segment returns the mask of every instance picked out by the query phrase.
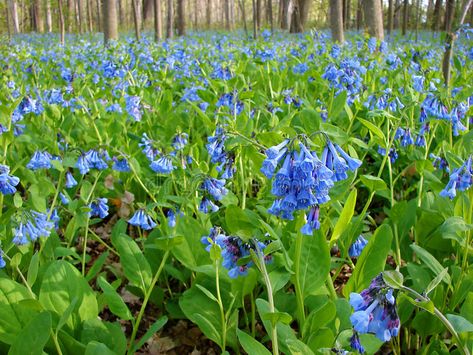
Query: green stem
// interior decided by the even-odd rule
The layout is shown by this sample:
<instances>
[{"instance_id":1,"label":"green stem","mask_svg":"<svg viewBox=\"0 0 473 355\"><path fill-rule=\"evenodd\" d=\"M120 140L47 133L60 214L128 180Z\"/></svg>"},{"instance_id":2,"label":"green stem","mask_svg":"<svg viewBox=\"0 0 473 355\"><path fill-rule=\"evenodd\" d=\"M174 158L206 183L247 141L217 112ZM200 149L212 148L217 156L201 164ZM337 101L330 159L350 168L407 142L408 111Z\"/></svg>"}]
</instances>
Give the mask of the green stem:
<instances>
[{"instance_id":1,"label":"green stem","mask_svg":"<svg viewBox=\"0 0 473 355\"><path fill-rule=\"evenodd\" d=\"M158 280L161 273L164 267L170 252L168 249L163 256L163 257L157 271L156 272L147 291L146 290L145 296L137 317L133 325L132 333L130 338L129 347L127 354L131 355L134 354L137 349L134 349L134 342L145 310L150 297L155 285Z\"/></svg>"},{"instance_id":2,"label":"green stem","mask_svg":"<svg viewBox=\"0 0 473 355\"><path fill-rule=\"evenodd\" d=\"M226 333L227 329L226 324L226 319L220 290L219 273L219 267L220 261L218 258L215 262L216 272L216 284L217 298L220 311L221 320L222 326L222 335L221 344L219 344L223 353L225 352L226 344Z\"/></svg>"},{"instance_id":3,"label":"green stem","mask_svg":"<svg viewBox=\"0 0 473 355\"><path fill-rule=\"evenodd\" d=\"M445 316L434 306L434 314L444 325L451 334L457 343L459 349L462 354L466 355L470 355L469 349L463 344L458 334L455 330L453 326ZM422 295L410 288L402 285L402 290L406 291L410 293L418 299L424 302L429 302L430 300L429 298Z\"/></svg>"},{"instance_id":4,"label":"green stem","mask_svg":"<svg viewBox=\"0 0 473 355\"><path fill-rule=\"evenodd\" d=\"M86 257L87 251L87 247L88 235L90 218L88 215L87 219L84 236L83 250L82 255L82 260L81 262L82 266L81 270L82 274L82 276L85 276Z\"/></svg>"},{"instance_id":5,"label":"green stem","mask_svg":"<svg viewBox=\"0 0 473 355\"><path fill-rule=\"evenodd\" d=\"M296 235L295 253L294 260L295 284L296 299L297 307L297 315L300 329L302 329L303 325L305 322L304 298L300 282L300 261L302 250L302 246L303 236L299 231Z\"/></svg>"},{"instance_id":6,"label":"green stem","mask_svg":"<svg viewBox=\"0 0 473 355\"><path fill-rule=\"evenodd\" d=\"M328 272L326 280L327 288L329 292L329 294L332 300L336 301L338 297L336 291L334 287L332 278Z\"/></svg>"},{"instance_id":7,"label":"green stem","mask_svg":"<svg viewBox=\"0 0 473 355\"><path fill-rule=\"evenodd\" d=\"M268 149L265 146L250 138L249 138L242 134L236 131L233 130L226 133L231 134L239 137L251 143L260 149L264 150Z\"/></svg>"},{"instance_id":8,"label":"green stem","mask_svg":"<svg viewBox=\"0 0 473 355\"><path fill-rule=\"evenodd\" d=\"M241 208L244 210L246 206L246 185L244 171L243 164L243 160L241 155L240 153L239 160L239 166L241 181Z\"/></svg>"}]
</instances>

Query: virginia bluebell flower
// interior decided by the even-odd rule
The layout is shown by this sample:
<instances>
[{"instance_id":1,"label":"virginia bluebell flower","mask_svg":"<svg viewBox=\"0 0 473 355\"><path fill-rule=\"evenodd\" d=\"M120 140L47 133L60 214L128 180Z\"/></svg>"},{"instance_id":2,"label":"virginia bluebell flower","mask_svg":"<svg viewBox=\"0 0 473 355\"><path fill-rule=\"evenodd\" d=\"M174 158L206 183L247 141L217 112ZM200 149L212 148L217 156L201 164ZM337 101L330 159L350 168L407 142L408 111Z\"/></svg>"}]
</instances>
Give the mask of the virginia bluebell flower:
<instances>
[{"instance_id":1,"label":"virginia bluebell flower","mask_svg":"<svg viewBox=\"0 0 473 355\"><path fill-rule=\"evenodd\" d=\"M70 201L69 201L68 197L63 193L61 192L60 191L59 196L61 200L62 204L67 205L68 205Z\"/></svg>"},{"instance_id":2,"label":"virginia bluebell flower","mask_svg":"<svg viewBox=\"0 0 473 355\"><path fill-rule=\"evenodd\" d=\"M154 161L150 164L150 167L154 172L164 174L169 174L175 169L170 158L166 156L161 156L158 160Z\"/></svg>"},{"instance_id":3,"label":"virginia bluebell flower","mask_svg":"<svg viewBox=\"0 0 473 355\"><path fill-rule=\"evenodd\" d=\"M130 172L131 170L127 159L122 157L121 158L113 157L112 159L114 162L113 166L112 164L112 169L119 172Z\"/></svg>"},{"instance_id":4,"label":"virginia bluebell flower","mask_svg":"<svg viewBox=\"0 0 473 355\"><path fill-rule=\"evenodd\" d=\"M186 133L179 133L173 138L172 145L175 150L182 150L188 143L188 134Z\"/></svg>"},{"instance_id":5,"label":"virginia bluebell flower","mask_svg":"<svg viewBox=\"0 0 473 355\"><path fill-rule=\"evenodd\" d=\"M473 182L473 170L472 163L473 159L471 155L460 167L456 169L450 174L449 181L445 188L440 192L440 196L444 197L448 197L452 200L456 195L456 190L463 191L467 190L472 186Z\"/></svg>"},{"instance_id":6,"label":"virginia bluebell flower","mask_svg":"<svg viewBox=\"0 0 473 355\"><path fill-rule=\"evenodd\" d=\"M89 217L94 217L96 216L103 219L104 218L109 214L109 208L107 204L108 200L107 198L97 198L97 199L89 204L89 209L90 207L91 211L89 211Z\"/></svg>"},{"instance_id":7,"label":"virginia bluebell flower","mask_svg":"<svg viewBox=\"0 0 473 355\"><path fill-rule=\"evenodd\" d=\"M219 209L220 208L211 201L211 200L204 196L201 201L199 205L199 211L206 214L210 212L217 212Z\"/></svg>"},{"instance_id":8,"label":"virginia bluebell flower","mask_svg":"<svg viewBox=\"0 0 473 355\"><path fill-rule=\"evenodd\" d=\"M143 114L141 108L141 98L138 96L128 96L128 94L125 98L126 104L126 110L129 115L136 121L141 121L142 115Z\"/></svg>"},{"instance_id":9,"label":"virginia bluebell flower","mask_svg":"<svg viewBox=\"0 0 473 355\"><path fill-rule=\"evenodd\" d=\"M349 257L353 258L355 257L359 257L364 249L368 242L361 234L357 239L349 248L348 253Z\"/></svg>"},{"instance_id":10,"label":"virginia bluebell flower","mask_svg":"<svg viewBox=\"0 0 473 355\"><path fill-rule=\"evenodd\" d=\"M148 137L146 133L143 133L139 145L142 149L142 151L150 161L154 161L156 156L160 154L159 150L154 148L153 143L155 142Z\"/></svg>"},{"instance_id":11,"label":"virginia bluebell flower","mask_svg":"<svg viewBox=\"0 0 473 355\"><path fill-rule=\"evenodd\" d=\"M244 106L243 102L239 100L236 92L232 93L227 93L222 95L219 99L216 104L217 107L227 107L230 111L230 113L232 116L241 114L244 110Z\"/></svg>"},{"instance_id":12,"label":"virginia bluebell flower","mask_svg":"<svg viewBox=\"0 0 473 355\"><path fill-rule=\"evenodd\" d=\"M362 354L365 353L365 349L364 348L361 344L358 333L355 331L354 331L352 336L350 339L350 345L352 349Z\"/></svg>"},{"instance_id":13,"label":"virginia bluebell flower","mask_svg":"<svg viewBox=\"0 0 473 355\"><path fill-rule=\"evenodd\" d=\"M209 136L207 139L208 143L206 145L207 150L211 158L211 163L221 163L225 161L227 156L226 155L224 144L227 137L223 128L221 127L217 127L214 136Z\"/></svg>"},{"instance_id":14,"label":"virginia bluebell flower","mask_svg":"<svg viewBox=\"0 0 473 355\"><path fill-rule=\"evenodd\" d=\"M14 234L13 243L18 245L22 245L26 244L30 241L34 241L40 237L49 237L51 231L54 227L54 223L52 221L48 220L48 216L46 214L34 211L31 211L26 214L27 219L19 224L17 228L14 229Z\"/></svg>"},{"instance_id":15,"label":"virginia bluebell flower","mask_svg":"<svg viewBox=\"0 0 473 355\"><path fill-rule=\"evenodd\" d=\"M9 194L13 194L17 191L15 187L19 184L19 178L10 174L10 169L8 166L0 164L0 192L5 195Z\"/></svg>"},{"instance_id":16,"label":"virginia bluebell flower","mask_svg":"<svg viewBox=\"0 0 473 355\"><path fill-rule=\"evenodd\" d=\"M223 179L217 179L210 177L206 179L205 179L201 186L201 188L209 193L215 200L219 201L226 195L228 191L225 187L225 180Z\"/></svg>"},{"instance_id":17,"label":"virginia bluebell flower","mask_svg":"<svg viewBox=\"0 0 473 355\"><path fill-rule=\"evenodd\" d=\"M5 267L6 265L6 263L3 257L4 255L4 253L2 249L0 249L0 269Z\"/></svg>"},{"instance_id":18,"label":"virginia bluebell flower","mask_svg":"<svg viewBox=\"0 0 473 355\"><path fill-rule=\"evenodd\" d=\"M397 336L399 331L400 323L396 308L396 303L393 294L393 289L386 285L381 274L373 279L369 287L360 293L350 293L350 303L355 312L350 317L351 322L355 331L359 333L370 333L376 335L377 338L384 342L389 341L393 336Z\"/></svg>"},{"instance_id":19,"label":"virginia bluebell flower","mask_svg":"<svg viewBox=\"0 0 473 355\"><path fill-rule=\"evenodd\" d=\"M132 218L128 220L128 223L132 225L137 226L145 230L150 230L156 227L156 224L154 220L148 214L147 215L143 209L138 209L135 213L132 217Z\"/></svg>"},{"instance_id":20,"label":"virginia bluebell flower","mask_svg":"<svg viewBox=\"0 0 473 355\"><path fill-rule=\"evenodd\" d=\"M33 155L30 161L29 162L26 166L27 168L32 170L45 169L50 169L51 167L51 162L52 156L46 151L42 152L37 150Z\"/></svg>"},{"instance_id":21,"label":"virginia bluebell flower","mask_svg":"<svg viewBox=\"0 0 473 355\"><path fill-rule=\"evenodd\" d=\"M317 206L313 206L309 211L306 218L306 223L301 229L301 233L305 235L313 235L313 231L316 230L320 229L320 225L319 218L320 209L318 205Z\"/></svg>"},{"instance_id":22,"label":"virginia bluebell flower","mask_svg":"<svg viewBox=\"0 0 473 355\"><path fill-rule=\"evenodd\" d=\"M72 174L68 171L67 173L66 171L65 181L66 179L65 186L66 188L70 188L74 187L78 184L76 180L74 178Z\"/></svg>"}]
</instances>

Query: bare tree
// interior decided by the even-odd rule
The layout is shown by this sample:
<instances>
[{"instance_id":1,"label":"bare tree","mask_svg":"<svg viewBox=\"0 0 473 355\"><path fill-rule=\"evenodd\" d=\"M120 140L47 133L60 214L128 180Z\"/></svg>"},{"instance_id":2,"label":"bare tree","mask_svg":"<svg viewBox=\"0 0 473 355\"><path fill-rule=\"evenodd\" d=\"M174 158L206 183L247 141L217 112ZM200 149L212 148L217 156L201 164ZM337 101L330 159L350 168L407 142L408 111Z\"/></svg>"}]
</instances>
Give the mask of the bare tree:
<instances>
[{"instance_id":1,"label":"bare tree","mask_svg":"<svg viewBox=\"0 0 473 355\"><path fill-rule=\"evenodd\" d=\"M240 9L242 16L243 26L244 24L244 29L246 37L248 37L248 31L246 15L245 5L245 1L243 0L239 0L238 3L240 7Z\"/></svg>"},{"instance_id":2,"label":"bare tree","mask_svg":"<svg viewBox=\"0 0 473 355\"><path fill-rule=\"evenodd\" d=\"M455 9L455 0L446 0L446 8L444 21L443 30L447 32L451 32L454 17Z\"/></svg>"},{"instance_id":3,"label":"bare tree","mask_svg":"<svg viewBox=\"0 0 473 355\"><path fill-rule=\"evenodd\" d=\"M230 13L230 3L228 0L226 1L225 1L223 5L224 5L225 21L225 29L227 30L231 30Z\"/></svg>"},{"instance_id":4,"label":"bare tree","mask_svg":"<svg viewBox=\"0 0 473 355\"><path fill-rule=\"evenodd\" d=\"M42 14L42 10L40 2L40 0L34 0L32 6L32 15L33 27L35 31L40 33L44 32L44 26Z\"/></svg>"},{"instance_id":5,"label":"bare tree","mask_svg":"<svg viewBox=\"0 0 473 355\"><path fill-rule=\"evenodd\" d=\"M101 0L96 0L96 8L97 6L96 15L96 20L99 33L100 32L102 28L101 13L102 7Z\"/></svg>"},{"instance_id":6,"label":"bare tree","mask_svg":"<svg viewBox=\"0 0 473 355\"><path fill-rule=\"evenodd\" d=\"M154 4L154 0L143 0L143 17L144 21L148 20L149 19L153 16L154 12L153 13Z\"/></svg>"},{"instance_id":7,"label":"bare tree","mask_svg":"<svg viewBox=\"0 0 473 355\"><path fill-rule=\"evenodd\" d=\"M167 3L167 17L166 36L168 38L173 38L174 30L174 18L173 0L168 0Z\"/></svg>"},{"instance_id":8,"label":"bare tree","mask_svg":"<svg viewBox=\"0 0 473 355\"><path fill-rule=\"evenodd\" d=\"M383 17L381 6L381 2L378 0L363 0L364 6L364 15L369 35L376 38L381 41L384 40Z\"/></svg>"},{"instance_id":9,"label":"bare tree","mask_svg":"<svg viewBox=\"0 0 473 355\"><path fill-rule=\"evenodd\" d=\"M50 0L46 0L46 23L47 31L48 33L52 32L52 17Z\"/></svg>"},{"instance_id":10,"label":"bare tree","mask_svg":"<svg viewBox=\"0 0 473 355\"><path fill-rule=\"evenodd\" d=\"M210 28L211 24L211 20L212 6L212 0L207 0L206 18L207 28Z\"/></svg>"},{"instance_id":11,"label":"bare tree","mask_svg":"<svg viewBox=\"0 0 473 355\"><path fill-rule=\"evenodd\" d=\"M109 41L118 39L118 30L117 5L116 0L104 0L103 3L104 9L103 7L104 29L104 39L105 45L108 45Z\"/></svg>"},{"instance_id":12,"label":"bare tree","mask_svg":"<svg viewBox=\"0 0 473 355\"><path fill-rule=\"evenodd\" d=\"M256 39L257 35L257 30L258 32L257 25L257 13L256 15L257 9L256 0L252 0L253 19L253 38Z\"/></svg>"},{"instance_id":13,"label":"bare tree","mask_svg":"<svg viewBox=\"0 0 473 355\"><path fill-rule=\"evenodd\" d=\"M79 33L83 33L83 15L82 2L81 0L77 0L77 7L78 25Z\"/></svg>"},{"instance_id":14,"label":"bare tree","mask_svg":"<svg viewBox=\"0 0 473 355\"><path fill-rule=\"evenodd\" d=\"M393 30L394 10L394 4L393 0L389 0L388 3L389 4L388 7L388 35L390 35L391 34Z\"/></svg>"},{"instance_id":15,"label":"bare tree","mask_svg":"<svg viewBox=\"0 0 473 355\"><path fill-rule=\"evenodd\" d=\"M332 39L337 42L342 43L344 42L343 18L343 0L330 0L330 22L332 35Z\"/></svg>"},{"instance_id":16,"label":"bare tree","mask_svg":"<svg viewBox=\"0 0 473 355\"><path fill-rule=\"evenodd\" d=\"M261 15L262 11L261 6L261 0L256 0L256 21L258 32L261 28Z\"/></svg>"},{"instance_id":17,"label":"bare tree","mask_svg":"<svg viewBox=\"0 0 473 355\"><path fill-rule=\"evenodd\" d=\"M409 0L404 0L403 11L403 17L402 30L402 34L406 36L408 24L408 14Z\"/></svg>"},{"instance_id":18,"label":"bare tree","mask_svg":"<svg viewBox=\"0 0 473 355\"><path fill-rule=\"evenodd\" d=\"M65 39L65 24L64 17L62 0L58 0L59 20L60 41L61 45L64 45Z\"/></svg>"},{"instance_id":19,"label":"bare tree","mask_svg":"<svg viewBox=\"0 0 473 355\"><path fill-rule=\"evenodd\" d=\"M293 8L291 20L290 32L295 33L303 32L306 22L307 22L308 14L310 10L311 0L293 0Z\"/></svg>"},{"instance_id":20,"label":"bare tree","mask_svg":"<svg viewBox=\"0 0 473 355\"><path fill-rule=\"evenodd\" d=\"M442 0L436 0L435 3L434 7L433 16L432 31L437 31L440 29L441 17Z\"/></svg>"},{"instance_id":21,"label":"bare tree","mask_svg":"<svg viewBox=\"0 0 473 355\"><path fill-rule=\"evenodd\" d=\"M181 36L185 35L185 29L186 31L185 22L185 5L184 0L177 0L177 16L178 20L177 27L177 33L180 37Z\"/></svg>"},{"instance_id":22,"label":"bare tree","mask_svg":"<svg viewBox=\"0 0 473 355\"><path fill-rule=\"evenodd\" d=\"M154 0L154 16L155 36L155 41L157 42L161 40L162 38L162 17L161 4L161 0Z\"/></svg>"},{"instance_id":23,"label":"bare tree","mask_svg":"<svg viewBox=\"0 0 473 355\"><path fill-rule=\"evenodd\" d=\"M137 0L132 0L133 15L135 32L135 36L137 41L141 40L140 39L140 30L139 15L138 11L139 13L137 2Z\"/></svg>"},{"instance_id":24,"label":"bare tree","mask_svg":"<svg viewBox=\"0 0 473 355\"><path fill-rule=\"evenodd\" d=\"M11 16L11 20L14 34L18 34L20 32L18 16L18 8L16 0L9 0L9 8Z\"/></svg>"},{"instance_id":25,"label":"bare tree","mask_svg":"<svg viewBox=\"0 0 473 355\"><path fill-rule=\"evenodd\" d=\"M267 16L270 27L271 33L275 32L274 31L273 15L273 11L272 0L267 0Z\"/></svg>"}]
</instances>

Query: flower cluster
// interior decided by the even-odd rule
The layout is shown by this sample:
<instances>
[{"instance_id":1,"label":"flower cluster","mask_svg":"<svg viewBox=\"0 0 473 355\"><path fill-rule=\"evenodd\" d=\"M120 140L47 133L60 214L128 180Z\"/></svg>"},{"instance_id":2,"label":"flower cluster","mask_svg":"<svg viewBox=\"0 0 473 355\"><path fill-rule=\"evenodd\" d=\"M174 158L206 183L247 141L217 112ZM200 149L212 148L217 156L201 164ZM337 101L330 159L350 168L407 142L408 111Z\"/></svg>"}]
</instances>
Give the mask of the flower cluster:
<instances>
[{"instance_id":1,"label":"flower cluster","mask_svg":"<svg viewBox=\"0 0 473 355\"><path fill-rule=\"evenodd\" d=\"M327 139L327 143L320 159L315 151L310 151L305 144L299 141L299 151L292 148L294 142L287 139L281 143L266 150L266 158L260 171L269 179L274 177L271 191L277 198L267 212L291 221L294 217L293 213L298 210L305 210L311 206L307 219L307 223L302 230L305 234L311 234L312 229L316 229L320 226L318 222L319 210L317 206L330 200L329 193L335 182L346 179L348 170L354 171L361 165L360 161L349 156L341 147Z\"/></svg>"},{"instance_id":2,"label":"flower cluster","mask_svg":"<svg viewBox=\"0 0 473 355\"><path fill-rule=\"evenodd\" d=\"M467 190L472 186L473 182L473 177L472 156L470 156L460 167L452 171L449 177L449 181L444 189L440 192L440 196L444 197L448 197L452 200L456 195L456 190L463 191Z\"/></svg>"},{"instance_id":3,"label":"flower cluster","mask_svg":"<svg viewBox=\"0 0 473 355\"><path fill-rule=\"evenodd\" d=\"M18 227L14 229L14 235L13 242L17 245L25 245L30 241L34 242L36 240L40 237L49 237L51 231L54 227L54 223L50 220L46 214L35 211L31 211L25 214L26 220L19 223Z\"/></svg>"},{"instance_id":4,"label":"flower cluster","mask_svg":"<svg viewBox=\"0 0 473 355\"><path fill-rule=\"evenodd\" d=\"M5 195L9 194L13 194L17 191L15 187L19 184L19 178L10 174L10 169L8 166L0 164L0 192Z\"/></svg>"},{"instance_id":5,"label":"flower cluster","mask_svg":"<svg viewBox=\"0 0 473 355\"><path fill-rule=\"evenodd\" d=\"M355 257L359 257L364 249L368 242L361 234L357 239L350 247L348 253L349 257L353 258Z\"/></svg>"},{"instance_id":6,"label":"flower cluster","mask_svg":"<svg viewBox=\"0 0 473 355\"><path fill-rule=\"evenodd\" d=\"M350 319L355 332L362 333L370 333L376 335L377 338L384 342L389 341L393 336L397 336L400 328L400 322L396 308L396 302L393 293L393 289L386 285L381 274L380 274L372 280L370 286L360 293L350 293L350 303L355 312L351 315Z\"/></svg>"},{"instance_id":7,"label":"flower cluster","mask_svg":"<svg viewBox=\"0 0 473 355\"><path fill-rule=\"evenodd\" d=\"M89 204L89 208L92 210L89 213L89 217L94 217L96 216L103 219L107 216L109 212L109 208L107 204L108 200L107 198L97 198L97 199Z\"/></svg>"},{"instance_id":8,"label":"flower cluster","mask_svg":"<svg viewBox=\"0 0 473 355\"><path fill-rule=\"evenodd\" d=\"M81 174L86 174L92 169L103 170L108 168L108 163L106 162L111 160L111 159L107 151L103 149L98 150L92 149L86 153L80 155L76 164L76 168L78 168Z\"/></svg>"},{"instance_id":9,"label":"flower cluster","mask_svg":"<svg viewBox=\"0 0 473 355\"><path fill-rule=\"evenodd\" d=\"M147 215L143 209L138 209L134 214L131 219L128 220L128 223L134 226L136 226L140 227L145 230L150 230L157 226L156 225L155 221L148 214Z\"/></svg>"},{"instance_id":10,"label":"flower cluster","mask_svg":"<svg viewBox=\"0 0 473 355\"><path fill-rule=\"evenodd\" d=\"M223 233L220 228L212 227L208 236L203 236L200 241L206 246L206 250L209 252L213 244L217 244L221 248L222 264L228 271L228 275L232 278L236 278L239 276L243 276L247 274L249 269L254 263L250 260L245 263L238 262L240 259L249 257L251 249L255 250L255 246L253 246L249 243L246 243L236 236L228 236ZM265 243L256 240L259 250L262 251L266 247ZM269 255L265 257L265 262L268 262L273 258Z\"/></svg>"}]
</instances>

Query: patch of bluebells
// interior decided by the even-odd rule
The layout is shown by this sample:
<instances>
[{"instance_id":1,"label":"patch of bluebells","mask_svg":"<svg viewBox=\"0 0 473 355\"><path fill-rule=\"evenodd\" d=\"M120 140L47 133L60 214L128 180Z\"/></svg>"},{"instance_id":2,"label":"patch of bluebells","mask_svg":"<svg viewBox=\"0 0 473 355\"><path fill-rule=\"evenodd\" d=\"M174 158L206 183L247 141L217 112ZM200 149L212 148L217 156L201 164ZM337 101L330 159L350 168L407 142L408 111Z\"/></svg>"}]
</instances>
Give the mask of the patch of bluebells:
<instances>
[{"instance_id":1,"label":"patch of bluebells","mask_svg":"<svg viewBox=\"0 0 473 355\"><path fill-rule=\"evenodd\" d=\"M231 115L232 116L238 115L242 113L244 109L244 105L242 101L238 99L237 92L232 92L230 93L226 93L221 96L218 100L216 104L217 107L224 107L228 108Z\"/></svg>"},{"instance_id":2,"label":"patch of bluebells","mask_svg":"<svg viewBox=\"0 0 473 355\"><path fill-rule=\"evenodd\" d=\"M445 187L440 193L440 196L445 197L452 199L457 195L457 191L466 191L472 186L473 182L473 172L472 161L473 159L471 155L459 168L455 169L451 172L449 177L449 181Z\"/></svg>"},{"instance_id":3,"label":"patch of bluebells","mask_svg":"<svg viewBox=\"0 0 473 355\"><path fill-rule=\"evenodd\" d=\"M391 163L395 163L399 156L397 151L395 147L391 147L390 149L389 156ZM380 146L378 146L378 153L383 156L387 155L386 154L386 149Z\"/></svg>"},{"instance_id":4,"label":"patch of bluebells","mask_svg":"<svg viewBox=\"0 0 473 355\"><path fill-rule=\"evenodd\" d=\"M429 157L434 160L433 161L432 164L436 169L445 170L446 172L450 172L450 167L449 169L448 163L445 159L436 155L432 153L430 153Z\"/></svg>"},{"instance_id":5,"label":"patch of bluebells","mask_svg":"<svg viewBox=\"0 0 473 355\"><path fill-rule=\"evenodd\" d=\"M113 162L112 169L118 172L130 172L131 170L127 159L123 157L115 157L115 156L112 158Z\"/></svg>"},{"instance_id":6,"label":"patch of bluebells","mask_svg":"<svg viewBox=\"0 0 473 355\"><path fill-rule=\"evenodd\" d=\"M400 321L397 312L396 305L396 301L393 294L393 289L386 285L381 274L380 274L372 280L370 286L360 293L350 293L350 305L353 307L354 311L350 318L354 331L361 334L368 333L374 334L378 339L384 342L390 341L392 337L397 337L400 327Z\"/></svg>"},{"instance_id":7,"label":"patch of bluebells","mask_svg":"<svg viewBox=\"0 0 473 355\"><path fill-rule=\"evenodd\" d=\"M14 234L13 243L17 245L24 245L35 241L41 237L49 237L52 229L55 227L53 221L49 220L47 214L34 211L29 211L24 214L23 219L15 229L14 227Z\"/></svg>"},{"instance_id":8,"label":"patch of bluebells","mask_svg":"<svg viewBox=\"0 0 473 355\"><path fill-rule=\"evenodd\" d=\"M13 175L10 175L10 170L9 166L1 164L0 165L0 191L3 195L14 194L16 191L16 186L19 184L20 180L19 178Z\"/></svg>"},{"instance_id":9,"label":"patch of bluebells","mask_svg":"<svg viewBox=\"0 0 473 355\"><path fill-rule=\"evenodd\" d=\"M97 198L96 200L91 202L89 205L90 210L89 213L89 217L98 217L102 219L108 216L109 212L108 199L106 198Z\"/></svg>"},{"instance_id":10,"label":"patch of bluebells","mask_svg":"<svg viewBox=\"0 0 473 355\"><path fill-rule=\"evenodd\" d=\"M143 209L138 209L134 214L128 221L128 223L134 226L138 226L144 230L150 230L156 227L156 223L152 218L151 216L146 213Z\"/></svg>"},{"instance_id":11,"label":"patch of bluebells","mask_svg":"<svg viewBox=\"0 0 473 355\"><path fill-rule=\"evenodd\" d=\"M319 213L318 206L330 200L329 193L335 182L346 179L348 170L355 171L361 164L360 160L352 158L337 145L332 143L327 137L327 142L320 159L315 151L310 151L305 144L299 141L299 150L294 149L294 140L286 139L281 143L266 150L266 158L260 171L269 179L273 179L271 193L277 197L267 212L285 219L292 220L296 211L310 208L306 218L307 222L302 229L302 233L311 235L313 230L321 227L318 221Z\"/></svg>"},{"instance_id":12,"label":"patch of bluebells","mask_svg":"<svg viewBox=\"0 0 473 355\"><path fill-rule=\"evenodd\" d=\"M232 278L236 278L239 276L246 276L249 268L254 264L251 260L239 266L239 260L243 258L248 258L250 255L250 250L256 250L256 247L243 241L239 238L235 236L228 236L224 234L220 228L212 227L208 236L202 236L201 241L206 247L206 249L209 253L213 244L217 244L221 248L222 264L228 271L228 275ZM267 247L265 243L255 240L258 245L258 249L262 252ZM264 257L266 264L272 260L271 254Z\"/></svg>"},{"instance_id":13,"label":"patch of bluebells","mask_svg":"<svg viewBox=\"0 0 473 355\"><path fill-rule=\"evenodd\" d=\"M72 188L76 186L77 186L78 183L73 176L71 172L67 171L69 172L66 172L65 181L65 187L68 188Z\"/></svg>"},{"instance_id":14,"label":"patch of bluebells","mask_svg":"<svg viewBox=\"0 0 473 355\"><path fill-rule=\"evenodd\" d=\"M111 160L109 155L107 151L103 149L98 150L92 149L87 152L80 155L77 162L75 166L79 169L80 173L83 175L87 173L92 169L103 170L108 168L108 163L106 162Z\"/></svg>"}]
</instances>

